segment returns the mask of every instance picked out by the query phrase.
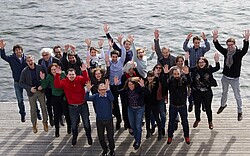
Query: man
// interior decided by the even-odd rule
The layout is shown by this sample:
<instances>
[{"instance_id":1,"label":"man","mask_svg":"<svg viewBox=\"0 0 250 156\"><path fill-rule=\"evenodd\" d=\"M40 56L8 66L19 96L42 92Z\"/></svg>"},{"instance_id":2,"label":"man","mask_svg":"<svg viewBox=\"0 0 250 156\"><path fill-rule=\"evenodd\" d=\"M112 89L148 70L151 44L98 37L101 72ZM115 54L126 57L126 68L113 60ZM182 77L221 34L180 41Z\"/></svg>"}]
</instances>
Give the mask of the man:
<instances>
[{"instance_id":1,"label":"man","mask_svg":"<svg viewBox=\"0 0 250 156\"><path fill-rule=\"evenodd\" d=\"M58 45L57 45L53 47L53 50L54 56L60 60L62 57L62 50L60 46Z\"/></svg>"},{"instance_id":2,"label":"man","mask_svg":"<svg viewBox=\"0 0 250 156\"><path fill-rule=\"evenodd\" d=\"M4 41L5 40L0 40L0 48L1 58L7 62L8 62L10 66L12 71L12 75L14 80L14 86L16 97L18 102L19 112L21 116L21 122L25 122L27 120L25 119L26 113L23 98L23 88L20 87L19 82L21 73L23 69L27 66L26 61L25 62L26 57L23 52L23 48L19 45L17 45L13 46L13 54L9 56L6 56L5 50L4 48L6 44ZM38 108L36 104L37 119L41 120L40 110Z\"/></svg>"},{"instance_id":3,"label":"man","mask_svg":"<svg viewBox=\"0 0 250 156\"><path fill-rule=\"evenodd\" d=\"M49 48L43 48L40 52L40 53L42 57L43 58L39 59L38 64L42 66L47 76L48 72L47 70L48 68L52 63L57 63L55 64L61 65L60 60L57 58L56 57L52 57L52 55L53 49ZM53 127L54 125L54 117L53 113L54 114L52 110L54 109L52 109L53 103L52 105L51 100L52 90L50 86L49 86L45 89L46 103L46 104L48 112L50 125Z\"/></svg>"},{"instance_id":4,"label":"man","mask_svg":"<svg viewBox=\"0 0 250 156\"><path fill-rule=\"evenodd\" d=\"M227 100L228 90L229 84L230 84L234 92L234 94L237 104L238 117L237 117L239 122L243 119L242 112L242 101L240 93L240 88L239 79L241 71L242 60L243 56L247 53L249 45L249 37L250 33L249 30L245 31L244 35L243 33L244 38L243 43L243 47L241 50L236 47L234 38L229 38L226 42L227 48L223 48L218 41L218 30L215 30L212 32L213 36L213 42L215 46L215 47L224 57L224 62L223 75L221 80L222 84L222 90L221 105L217 112L217 114L219 114L226 108L227 104L226 105Z\"/></svg>"},{"instance_id":5,"label":"man","mask_svg":"<svg viewBox=\"0 0 250 156\"><path fill-rule=\"evenodd\" d=\"M197 61L200 57L204 56L206 52L210 50L210 43L208 41L204 32L202 32L201 35L202 39L204 40L205 46L200 46L201 38L197 36L193 37L193 46L189 47L188 44L189 41L193 35L190 32L187 36L186 39L183 44L183 49L184 51L189 53L189 58L190 68L195 68L196 66ZM189 102L189 106L188 111L191 112L193 108L193 99L192 92L191 90L191 94L188 98ZM205 111L205 107L203 103L202 104L202 110Z\"/></svg>"},{"instance_id":6,"label":"man","mask_svg":"<svg viewBox=\"0 0 250 156\"><path fill-rule=\"evenodd\" d=\"M26 90L28 97L29 102L30 104L30 108L31 120L33 127L33 132L36 133L37 133L38 129L37 128L36 106L36 102L37 100L39 101L42 112L43 122L42 120L44 127L44 131L47 132L48 130L48 125L47 121L48 119L47 112L45 104L45 96L43 88L41 86L40 72L44 73L43 67L35 64L34 56L28 55L26 58L26 62L28 66L24 68L21 74L19 83L20 87L24 88Z\"/></svg>"},{"instance_id":7,"label":"man","mask_svg":"<svg viewBox=\"0 0 250 156\"><path fill-rule=\"evenodd\" d=\"M81 65L82 76L76 76L76 70L72 68L68 69L67 74L67 78L60 80L61 69L59 68L56 69L56 75L54 81L54 87L57 88L63 89L68 103L69 105L69 113L71 122L72 134L73 135L72 142L72 146L76 145L77 141L78 133L78 128L77 124L79 123L79 115L80 115L83 121L84 127L88 141L88 145L92 145L91 129L89 117L89 112L88 105L85 99L85 91L84 87L87 81L89 81L89 77L84 64Z\"/></svg>"}]
</instances>

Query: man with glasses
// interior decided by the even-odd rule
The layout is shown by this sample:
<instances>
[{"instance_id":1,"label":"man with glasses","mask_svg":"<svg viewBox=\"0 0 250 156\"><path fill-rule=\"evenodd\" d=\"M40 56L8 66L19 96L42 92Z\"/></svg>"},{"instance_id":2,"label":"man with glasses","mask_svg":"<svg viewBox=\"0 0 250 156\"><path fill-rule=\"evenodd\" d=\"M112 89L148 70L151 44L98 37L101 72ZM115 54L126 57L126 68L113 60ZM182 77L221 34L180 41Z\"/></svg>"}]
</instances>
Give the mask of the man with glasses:
<instances>
[{"instance_id":1,"label":"man with glasses","mask_svg":"<svg viewBox=\"0 0 250 156\"><path fill-rule=\"evenodd\" d=\"M222 84L222 90L221 105L217 112L217 114L219 114L225 109L227 105L226 103L227 101L228 89L229 84L230 84L234 92L234 94L237 104L238 117L238 121L240 121L243 119L242 114L242 101L240 93L240 88L239 79L241 70L242 60L243 56L247 53L249 45L249 37L250 33L247 29L243 35L244 37L243 43L243 47L241 50L236 47L234 38L229 38L226 42L227 48L223 48L218 41L218 30L215 30L212 32L213 36L213 40L215 47L224 57L224 62L223 75L221 80Z\"/></svg>"}]
</instances>

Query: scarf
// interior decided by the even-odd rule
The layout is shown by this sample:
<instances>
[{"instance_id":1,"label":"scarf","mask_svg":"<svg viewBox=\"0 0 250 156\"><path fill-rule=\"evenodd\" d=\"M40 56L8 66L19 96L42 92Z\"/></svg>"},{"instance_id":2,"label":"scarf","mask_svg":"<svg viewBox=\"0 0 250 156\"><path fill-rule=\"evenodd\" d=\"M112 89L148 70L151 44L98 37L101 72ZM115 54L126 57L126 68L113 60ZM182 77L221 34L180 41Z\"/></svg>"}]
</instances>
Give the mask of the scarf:
<instances>
[{"instance_id":1,"label":"scarf","mask_svg":"<svg viewBox=\"0 0 250 156\"><path fill-rule=\"evenodd\" d=\"M49 61L48 59L48 64L46 66L46 63L44 59L42 59L41 64L45 70L47 76L48 72L47 71L48 65L49 67L52 63L52 57L50 57Z\"/></svg>"},{"instance_id":2,"label":"scarf","mask_svg":"<svg viewBox=\"0 0 250 156\"><path fill-rule=\"evenodd\" d=\"M228 66L230 68L233 63L233 56L236 52L236 47L235 49L231 51L228 49L226 61L226 66Z\"/></svg>"}]
</instances>

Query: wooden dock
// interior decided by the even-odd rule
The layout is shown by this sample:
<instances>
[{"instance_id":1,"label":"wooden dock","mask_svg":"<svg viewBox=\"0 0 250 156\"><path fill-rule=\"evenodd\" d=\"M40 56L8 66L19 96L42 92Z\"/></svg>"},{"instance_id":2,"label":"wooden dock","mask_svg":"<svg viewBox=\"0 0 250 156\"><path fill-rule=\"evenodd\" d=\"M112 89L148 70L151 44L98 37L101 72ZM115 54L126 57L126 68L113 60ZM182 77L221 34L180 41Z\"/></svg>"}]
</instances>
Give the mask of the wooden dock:
<instances>
[{"instance_id":1,"label":"wooden dock","mask_svg":"<svg viewBox=\"0 0 250 156\"><path fill-rule=\"evenodd\" d=\"M116 155L148 155L152 156L175 155L237 155L250 155L250 109L249 102L243 100L244 105L243 112L243 120L239 122L237 120L236 104L234 99L229 100L229 104L222 114L215 114L219 106L219 100L213 102L213 116L214 130L209 130L206 116L203 111L201 117L202 120L197 128L192 127L194 120L194 112L189 113L189 120L191 144L187 145L184 141L182 127L180 123L177 131L175 131L172 144L167 145L167 134L161 141L157 141L157 129L155 135L148 139L145 139L146 131L144 125L143 130L142 145L139 150L134 150L132 146L133 142L133 137L123 127L118 131L115 132L115 149ZM60 138L54 138L54 127L49 127L49 132L44 132L41 120L38 123L38 134L33 134L30 120L29 105L26 101L26 106L27 114L25 123L21 123L19 114L17 112L17 104L14 102L1 102L0 105L0 126L0 155L73 155L96 156L101 154L102 150L98 141L95 123L95 115L93 112L92 104L89 104L91 112L91 123L92 129L93 145L89 146L87 143L85 133L81 125L77 144L73 148L71 145L72 136L66 133L66 126L60 128Z\"/></svg>"}]
</instances>

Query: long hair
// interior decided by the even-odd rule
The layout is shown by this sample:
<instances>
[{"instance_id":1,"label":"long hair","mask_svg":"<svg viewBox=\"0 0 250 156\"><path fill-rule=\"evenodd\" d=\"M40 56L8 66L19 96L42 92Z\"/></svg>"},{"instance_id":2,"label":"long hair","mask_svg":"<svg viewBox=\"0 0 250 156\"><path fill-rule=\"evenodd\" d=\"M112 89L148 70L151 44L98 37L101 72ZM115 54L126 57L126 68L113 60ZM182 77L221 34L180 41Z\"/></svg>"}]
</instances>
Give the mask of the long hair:
<instances>
[{"instance_id":1,"label":"long hair","mask_svg":"<svg viewBox=\"0 0 250 156\"><path fill-rule=\"evenodd\" d=\"M134 84L135 85L135 89L138 88L139 84L138 83L140 78L138 77L131 77L127 79L124 86L124 89L129 89L128 84L128 82L130 82Z\"/></svg>"}]
</instances>

